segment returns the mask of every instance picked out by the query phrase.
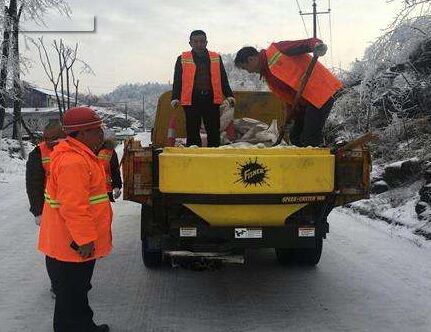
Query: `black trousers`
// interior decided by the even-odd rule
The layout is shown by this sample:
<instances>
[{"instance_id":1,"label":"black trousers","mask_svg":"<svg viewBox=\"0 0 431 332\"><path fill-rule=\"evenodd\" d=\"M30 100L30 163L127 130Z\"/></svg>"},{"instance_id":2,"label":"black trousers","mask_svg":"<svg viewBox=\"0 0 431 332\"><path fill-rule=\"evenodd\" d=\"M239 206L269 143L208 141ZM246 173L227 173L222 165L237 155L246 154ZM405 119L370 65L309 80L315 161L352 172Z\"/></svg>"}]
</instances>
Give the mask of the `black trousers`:
<instances>
[{"instance_id":1,"label":"black trousers","mask_svg":"<svg viewBox=\"0 0 431 332\"><path fill-rule=\"evenodd\" d=\"M202 146L200 134L201 121L203 121L207 135L208 147L218 147L220 144L220 114L219 105L213 104L213 93L203 93L197 92L193 92L192 105L184 107L186 118L186 124L187 140L186 145L189 146L193 145Z\"/></svg>"},{"instance_id":2,"label":"black trousers","mask_svg":"<svg viewBox=\"0 0 431 332\"><path fill-rule=\"evenodd\" d=\"M293 127L290 133L289 138L292 144L300 147L313 146L320 146L323 142L323 130L324 126L334 102L334 98L332 96L319 110L310 104L306 106L305 111L296 118L295 118Z\"/></svg>"},{"instance_id":3,"label":"black trousers","mask_svg":"<svg viewBox=\"0 0 431 332\"><path fill-rule=\"evenodd\" d=\"M91 280L93 273L95 264L95 260L79 263L65 262L46 256L46 265L49 276L51 280L56 297L53 324L54 332L94 332L96 325L93 320L93 312L88 302L87 294L91 287Z\"/></svg>"}]
</instances>

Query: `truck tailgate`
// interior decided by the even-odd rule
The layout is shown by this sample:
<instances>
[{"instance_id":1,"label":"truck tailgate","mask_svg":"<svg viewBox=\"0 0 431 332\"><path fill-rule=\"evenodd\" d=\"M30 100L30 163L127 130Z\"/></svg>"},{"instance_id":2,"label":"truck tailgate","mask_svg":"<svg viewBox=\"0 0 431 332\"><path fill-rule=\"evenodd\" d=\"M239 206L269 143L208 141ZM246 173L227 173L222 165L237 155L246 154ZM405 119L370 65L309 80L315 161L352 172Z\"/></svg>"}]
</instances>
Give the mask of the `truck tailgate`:
<instances>
[{"instance_id":1,"label":"truck tailgate","mask_svg":"<svg viewBox=\"0 0 431 332\"><path fill-rule=\"evenodd\" d=\"M278 226L283 225L287 217L310 203L326 199L324 195L334 192L334 157L328 149L316 148L269 148L263 149L249 148L245 149L237 148L165 148L159 156L159 191L167 196L179 197L184 200L184 205L213 226L241 225L258 226Z\"/></svg>"}]
</instances>

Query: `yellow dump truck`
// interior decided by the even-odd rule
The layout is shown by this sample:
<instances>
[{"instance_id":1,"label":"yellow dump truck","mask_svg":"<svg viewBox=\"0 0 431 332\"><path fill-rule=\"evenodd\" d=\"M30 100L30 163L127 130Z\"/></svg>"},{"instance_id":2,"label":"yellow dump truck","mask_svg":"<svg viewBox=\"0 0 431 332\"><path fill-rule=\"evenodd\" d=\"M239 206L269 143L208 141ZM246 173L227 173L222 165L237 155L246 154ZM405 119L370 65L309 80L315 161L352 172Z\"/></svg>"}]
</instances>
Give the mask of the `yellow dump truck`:
<instances>
[{"instance_id":1,"label":"yellow dump truck","mask_svg":"<svg viewBox=\"0 0 431 332\"><path fill-rule=\"evenodd\" d=\"M124 199L142 203L141 226L142 252L144 264L148 267L160 266L165 253L188 253L199 256L212 255L227 257L228 253L255 248L274 248L278 261L283 264L298 263L313 265L318 263L322 250L322 241L330 229L326 218L334 206L369 197L369 180L371 165L368 149L365 144L351 145L345 149L281 147L261 148L233 148L228 146L217 148L199 148L167 147L168 121L172 112L177 112L177 136L185 138L184 115L182 110L173 110L170 106L170 91L160 96L152 136L152 145L143 148L138 140L130 139L125 142L123 161ZM236 92L235 118L249 117L268 123L275 119L284 124L283 103L268 92Z\"/></svg>"}]
</instances>

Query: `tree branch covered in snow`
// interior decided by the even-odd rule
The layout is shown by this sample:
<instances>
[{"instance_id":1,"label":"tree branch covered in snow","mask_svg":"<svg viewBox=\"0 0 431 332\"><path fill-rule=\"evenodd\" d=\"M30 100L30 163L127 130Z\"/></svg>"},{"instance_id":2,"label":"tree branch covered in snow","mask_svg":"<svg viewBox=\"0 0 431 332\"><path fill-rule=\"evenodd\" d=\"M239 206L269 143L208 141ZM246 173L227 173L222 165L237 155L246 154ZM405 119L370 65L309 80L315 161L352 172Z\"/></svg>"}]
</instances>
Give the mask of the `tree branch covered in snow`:
<instances>
[{"instance_id":1,"label":"tree branch covered in snow","mask_svg":"<svg viewBox=\"0 0 431 332\"><path fill-rule=\"evenodd\" d=\"M3 27L2 56L0 66L0 139L4 125L6 104L7 97L12 97L6 89L7 83L12 71L14 91L13 94L17 97L13 97L14 103L14 133L16 137L16 131L20 129L21 115L21 88L22 86L20 77L21 69L21 61L19 53L19 47L18 38L21 28L20 22L22 17L26 20L31 20L39 24L43 24L43 17L52 9L56 10L60 13L69 16L70 14L70 8L67 0L0 0L0 5L3 10L0 14L0 21Z\"/></svg>"},{"instance_id":2,"label":"tree branch covered in snow","mask_svg":"<svg viewBox=\"0 0 431 332\"><path fill-rule=\"evenodd\" d=\"M410 15L420 8L420 12L418 13L417 17L423 16L429 13L431 8L431 0L402 0L401 2L402 6L400 10L396 15L393 21L388 28L391 29L395 28L403 22L410 17ZM399 2L399 0L387 0L387 3Z\"/></svg>"},{"instance_id":3,"label":"tree branch covered in snow","mask_svg":"<svg viewBox=\"0 0 431 332\"><path fill-rule=\"evenodd\" d=\"M380 134L381 140L373 149L377 157L389 158L406 157L416 154L419 149L424 154L431 154L431 147L423 142L431 140L431 15L422 15L429 12L431 0L426 1L405 1L402 11L398 13L395 24L371 45L366 50L363 58L353 63L350 71L342 72L340 76L347 88L338 99L331 116L329 123L329 133L330 139L336 139L337 135L343 137L360 134L366 131L372 130ZM414 16L414 10L420 10L422 16Z\"/></svg>"}]
</instances>

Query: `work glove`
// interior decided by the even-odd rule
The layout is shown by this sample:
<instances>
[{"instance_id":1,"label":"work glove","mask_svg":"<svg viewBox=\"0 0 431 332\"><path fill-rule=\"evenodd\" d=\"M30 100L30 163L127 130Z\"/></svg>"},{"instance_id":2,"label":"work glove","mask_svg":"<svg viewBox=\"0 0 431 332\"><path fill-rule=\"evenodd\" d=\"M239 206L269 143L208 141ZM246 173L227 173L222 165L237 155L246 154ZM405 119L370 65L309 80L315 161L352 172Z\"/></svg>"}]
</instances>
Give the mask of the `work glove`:
<instances>
[{"instance_id":1,"label":"work glove","mask_svg":"<svg viewBox=\"0 0 431 332\"><path fill-rule=\"evenodd\" d=\"M313 53L314 57L315 56L321 57L325 55L327 51L327 45L323 43L317 43L314 48Z\"/></svg>"},{"instance_id":2,"label":"work glove","mask_svg":"<svg viewBox=\"0 0 431 332\"><path fill-rule=\"evenodd\" d=\"M37 217L36 215L34 221L37 226L40 226L41 220L41 215L38 215Z\"/></svg>"},{"instance_id":3,"label":"work glove","mask_svg":"<svg viewBox=\"0 0 431 332\"><path fill-rule=\"evenodd\" d=\"M171 101L171 107L175 109L179 106L180 106L180 101L177 99L175 99Z\"/></svg>"},{"instance_id":4,"label":"work glove","mask_svg":"<svg viewBox=\"0 0 431 332\"><path fill-rule=\"evenodd\" d=\"M117 188L113 188L113 197L114 199L118 199L121 195L122 191L121 193L121 189Z\"/></svg>"}]
</instances>

